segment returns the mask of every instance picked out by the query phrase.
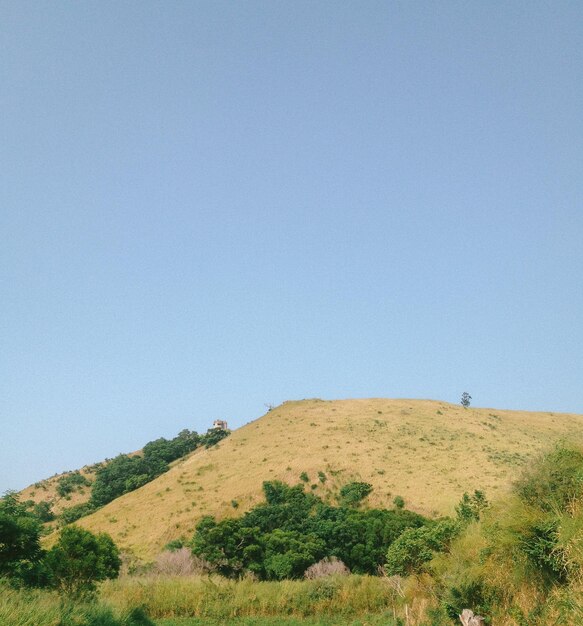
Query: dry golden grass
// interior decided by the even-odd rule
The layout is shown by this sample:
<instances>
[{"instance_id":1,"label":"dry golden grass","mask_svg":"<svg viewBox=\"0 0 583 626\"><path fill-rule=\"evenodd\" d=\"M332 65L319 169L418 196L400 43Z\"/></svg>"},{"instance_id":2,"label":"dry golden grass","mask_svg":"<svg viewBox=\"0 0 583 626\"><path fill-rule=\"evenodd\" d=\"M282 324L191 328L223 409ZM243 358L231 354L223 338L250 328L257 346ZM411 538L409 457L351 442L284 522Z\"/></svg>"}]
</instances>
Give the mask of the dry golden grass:
<instances>
[{"instance_id":1,"label":"dry golden grass","mask_svg":"<svg viewBox=\"0 0 583 626\"><path fill-rule=\"evenodd\" d=\"M57 485L59 478L73 472L64 472L38 482L28 487L19 493L21 501L26 501L31 500L36 503L43 501L49 501L52 505L53 512L58 515L66 508L79 504L87 502L91 494L91 487L84 486L75 490L66 497L59 496L57 492ZM92 482L95 476L95 471L92 466L87 466L78 471Z\"/></svg>"},{"instance_id":2,"label":"dry golden grass","mask_svg":"<svg viewBox=\"0 0 583 626\"><path fill-rule=\"evenodd\" d=\"M407 508L429 515L450 514L464 491L483 489L491 500L504 494L527 460L558 439L583 433L583 415L526 412L468 408L436 401L375 399L334 401L308 400L287 402L234 432L216 448L198 450L174 465L170 471L138 490L121 497L94 514L77 522L93 531L108 532L122 548L144 559L152 559L167 542L178 537L190 538L199 518L207 513L221 517L239 515L262 500L262 481L278 479L294 485L304 471L310 476L306 487L332 503L340 487L351 480L369 481L375 488L368 501L369 506L390 507L396 494L405 498ZM325 474L326 482L319 481L318 471Z\"/></svg>"}]
</instances>

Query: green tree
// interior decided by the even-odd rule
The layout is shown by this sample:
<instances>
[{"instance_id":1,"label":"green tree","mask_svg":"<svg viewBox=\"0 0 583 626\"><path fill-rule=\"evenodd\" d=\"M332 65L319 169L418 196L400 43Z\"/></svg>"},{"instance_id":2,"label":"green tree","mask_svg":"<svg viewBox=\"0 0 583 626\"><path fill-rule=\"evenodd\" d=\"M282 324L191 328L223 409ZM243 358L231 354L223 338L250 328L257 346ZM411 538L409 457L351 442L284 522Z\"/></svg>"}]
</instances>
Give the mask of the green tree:
<instances>
[{"instance_id":1,"label":"green tree","mask_svg":"<svg viewBox=\"0 0 583 626\"><path fill-rule=\"evenodd\" d=\"M312 493L305 493L302 483L291 487L279 481L270 481L263 484L266 502L256 506L237 519L216 520L210 516L199 521L193 541L193 552L213 565L220 574L236 577L249 570L262 579L275 579L300 577L309 566L326 556L339 558L355 573L374 574L385 559L388 546L407 528L422 526L427 520L411 511L371 510L330 506Z\"/></svg>"},{"instance_id":2,"label":"green tree","mask_svg":"<svg viewBox=\"0 0 583 626\"><path fill-rule=\"evenodd\" d=\"M228 430L218 428L214 428L208 430L206 434L201 437L201 441L207 449L219 443L223 439L230 435L230 431Z\"/></svg>"},{"instance_id":3,"label":"green tree","mask_svg":"<svg viewBox=\"0 0 583 626\"><path fill-rule=\"evenodd\" d=\"M28 511L25 505L20 502L17 494L9 491L0 501L0 577L5 576L19 582L27 584L33 584L37 574L39 564L43 554L39 541L41 528L39 519Z\"/></svg>"},{"instance_id":4,"label":"green tree","mask_svg":"<svg viewBox=\"0 0 583 626\"><path fill-rule=\"evenodd\" d=\"M47 553L46 562L52 586L64 595L77 596L88 594L95 590L97 582L118 576L121 563L118 549L109 535L105 534L95 535L84 529L74 526L68 526L62 530L58 541L52 549Z\"/></svg>"},{"instance_id":5,"label":"green tree","mask_svg":"<svg viewBox=\"0 0 583 626\"><path fill-rule=\"evenodd\" d=\"M461 404L464 408L468 408L470 405L472 398L470 394L468 392L464 391L462 394L460 402Z\"/></svg>"},{"instance_id":6,"label":"green tree","mask_svg":"<svg viewBox=\"0 0 583 626\"><path fill-rule=\"evenodd\" d=\"M50 502L46 501L41 501L33 505L32 510L33 515L37 517L42 523L53 521L55 519L55 515L52 510L52 506Z\"/></svg>"},{"instance_id":7,"label":"green tree","mask_svg":"<svg viewBox=\"0 0 583 626\"><path fill-rule=\"evenodd\" d=\"M389 575L398 575L405 576L420 573L428 562L432 559L435 553L446 551L451 542L459 533L460 529L459 524L452 520L444 520L434 525L407 529L392 543L387 552L386 570Z\"/></svg>"},{"instance_id":8,"label":"green tree","mask_svg":"<svg viewBox=\"0 0 583 626\"><path fill-rule=\"evenodd\" d=\"M489 505L485 495L482 491L475 490L473 495L471 497L467 492L463 494L462 498L459 503L455 508L458 519L463 522L479 521L482 513Z\"/></svg>"}]
</instances>

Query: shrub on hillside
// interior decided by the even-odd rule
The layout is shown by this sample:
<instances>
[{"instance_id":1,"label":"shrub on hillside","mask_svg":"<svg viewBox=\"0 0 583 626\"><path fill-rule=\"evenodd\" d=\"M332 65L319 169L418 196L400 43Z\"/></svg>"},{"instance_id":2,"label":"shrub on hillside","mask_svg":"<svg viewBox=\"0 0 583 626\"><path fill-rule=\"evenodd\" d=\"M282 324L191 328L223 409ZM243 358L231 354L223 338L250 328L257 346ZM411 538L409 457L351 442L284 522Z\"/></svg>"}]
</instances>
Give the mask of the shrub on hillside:
<instances>
[{"instance_id":1,"label":"shrub on hillside","mask_svg":"<svg viewBox=\"0 0 583 626\"><path fill-rule=\"evenodd\" d=\"M559 445L549 453L545 455L532 467L525 472L520 480L516 482L515 490L520 499L530 505L547 512L566 509L570 504L583 497L583 450L573 447Z\"/></svg>"},{"instance_id":2,"label":"shrub on hillside","mask_svg":"<svg viewBox=\"0 0 583 626\"><path fill-rule=\"evenodd\" d=\"M59 516L58 523L62 525L72 524L79 519L93 512L95 508L90 502L86 502L68 507L62 510Z\"/></svg>"},{"instance_id":3,"label":"shrub on hillside","mask_svg":"<svg viewBox=\"0 0 583 626\"><path fill-rule=\"evenodd\" d=\"M218 444L222 440L230 435L230 431L225 429L213 428L209 429L205 435L201 436L201 444L208 448Z\"/></svg>"},{"instance_id":4,"label":"shrub on hillside","mask_svg":"<svg viewBox=\"0 0 583 626\"><path fill-rule=\"evenodd\" d=\"M78 470L61 476L57 481L56 492L61 497L66 497L71 493L79 489L84 486L90 486L91 482L83 475Z\"/></svg>"},{"instance_id":5,"label":"shrub on hillside","mask_svg":"<svg viewBox=\"0 0 583 626\"><path fill-rule=\"evenodd\" d=\"M177 436L170 440L162 438L152 441L146 444L143 449L144 457L153 459L158 458L166 463L170 463L194 450L200 445L202 437L195 432L184 428Z\"/></svg>"},{"instance_id":6,"label":"shrub on hillside","mask_svg":"<svg viewBox=\"0 0 583 626\"><path fill-rule=\"evenodd\" d=\"M458 520L465 523L472 521L479 521L484 510L489 506L485 493L476 489L471 497L468 493L464 493L461 500L455 508Z\"/></svg>"},{"instance_id":7,"label":"shrub on hillside","mask_svg":"<svg viewBox=\"0 0 583 626\"><path fill-rule=\"evenodd\" d=\"M50 502L46 501L41 501L34 504L32 508L32 512L42 523L46 523L55 520L55 515L52 510L52 506Z\"/></svg>"},{"instance_id":8,"label":"shrub on hillside","mask_svg":"<svg viewBox=\"0 0 583 626\"><path fill-rule=\"evenodd\" d=\"M370 483L360 482L352 482L343 486L340 490L340 501L343 506L359 506L364 499L372 492L372 486Z\"/></svg>"}]
</instances>

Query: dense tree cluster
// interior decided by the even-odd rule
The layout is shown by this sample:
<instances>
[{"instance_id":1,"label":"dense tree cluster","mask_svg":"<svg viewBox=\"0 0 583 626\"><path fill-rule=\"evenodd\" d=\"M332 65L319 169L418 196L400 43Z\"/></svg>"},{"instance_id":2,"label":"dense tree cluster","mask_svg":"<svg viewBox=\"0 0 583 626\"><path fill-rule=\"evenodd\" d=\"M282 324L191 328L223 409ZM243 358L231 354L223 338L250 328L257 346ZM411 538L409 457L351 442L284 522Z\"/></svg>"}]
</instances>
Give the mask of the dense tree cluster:
<instances>
[{"instance_id":1,"label":"dense tree cluster","mask_svg":"<svg viewBox=\"0 0 583 626\"><path fill-rule=\"evenodd\" d=\"M325 503L312 493L305 493L301 484L291 487L278 481L263 483L265 503L256 506L240 518L217 521L211 517L205 517L198 524L192 545L194 554L206 560L221 574L235 578L248 571L263 579L300 578L307 568L326 556L341 559L354 573L376 573L379 566L384 563L388 546L407 528L417 528L431 523L420 515L404 510L361 510L345 507L334 507Z\"/></svg>"},{"instance_id":2,"label":"dense tree cluster","mask_svg":"<svg viewBox=\"0 0 583 626\"><path fill-rule=\"evenodd\" d=\"M159 438L146 444L143 449L143 454L133 456L122 454L113 459L97 471L96 477L93 485L90 503L93 508L101 507L118 497L142 486L168 470L171 462L182 457L202 445L209 447L216 444L231 432L220 429L209 429L206 434L200 435L195 432L185 429L172 439Z\"/></svg>"},{"instance_id":3,"label":"dense tree cluster","mask_svg":"<svg viewBox=\"0 0 583 626\"><path fill-rule=\"evenodd\" d=\"M16 493L7 493L0 501L0 578L5 578L16 585L46 587L56 589L69 595L77 595L93 591L96 581L117 577L121 563L118 550L108 534L94 535L86 530L73 526L63 529L57 543L48 551L43 550L40 545L41 525L39 518L29 511L27 505L20 502Z\"/></svg>"}]
</instances>

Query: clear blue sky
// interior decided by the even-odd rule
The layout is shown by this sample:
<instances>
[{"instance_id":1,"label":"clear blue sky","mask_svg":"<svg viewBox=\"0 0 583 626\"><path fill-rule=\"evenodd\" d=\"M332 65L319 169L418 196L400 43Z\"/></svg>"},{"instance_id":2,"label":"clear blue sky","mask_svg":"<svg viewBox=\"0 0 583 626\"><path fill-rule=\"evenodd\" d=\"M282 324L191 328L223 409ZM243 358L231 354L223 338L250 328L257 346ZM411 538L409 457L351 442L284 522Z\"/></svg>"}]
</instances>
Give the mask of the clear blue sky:
<instances>
[{"instance_id":1,"label":"clear blue sky","mask_svg":"<svg viewBox=\"0 0 583 626\"><path fill-rule=\"evenodd\" d=\"M0 15L0 492L135 448L159 436L171 437L184 427L204 432L216 417L236 427L264 413L264 404L302 398L393 397L430 398L456 402L465 389L479 406L583 413L583 2L410 2L216 1L205 2L1 2Z\"/></svg>"}]
</instances>

